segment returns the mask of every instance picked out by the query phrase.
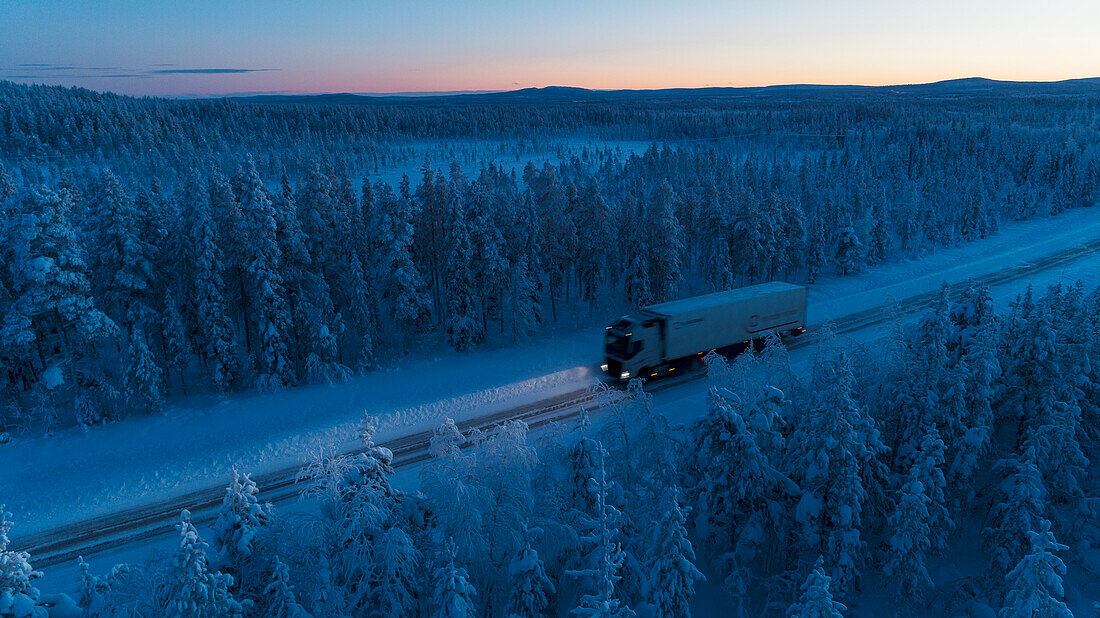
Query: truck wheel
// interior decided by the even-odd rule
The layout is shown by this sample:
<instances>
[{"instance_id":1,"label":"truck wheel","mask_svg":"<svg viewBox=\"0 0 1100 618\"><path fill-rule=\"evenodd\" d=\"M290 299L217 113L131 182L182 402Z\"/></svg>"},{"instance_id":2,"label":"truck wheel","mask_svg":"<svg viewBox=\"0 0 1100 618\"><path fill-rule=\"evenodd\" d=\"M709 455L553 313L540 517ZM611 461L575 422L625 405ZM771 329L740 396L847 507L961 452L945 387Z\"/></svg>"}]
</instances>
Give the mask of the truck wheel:
<instances>
[{"instance_id":1,"label":"truck wheel","mask_svg":"<svg viewBox=\"0 0 1100 618\"><path fill-rule=\"evenodd\" d=\"M638 377L643 379L645 382L649 382L654 378L651 375L652 369L648 367L644 367L639 371Z\"/></svg>"}]
</instances>

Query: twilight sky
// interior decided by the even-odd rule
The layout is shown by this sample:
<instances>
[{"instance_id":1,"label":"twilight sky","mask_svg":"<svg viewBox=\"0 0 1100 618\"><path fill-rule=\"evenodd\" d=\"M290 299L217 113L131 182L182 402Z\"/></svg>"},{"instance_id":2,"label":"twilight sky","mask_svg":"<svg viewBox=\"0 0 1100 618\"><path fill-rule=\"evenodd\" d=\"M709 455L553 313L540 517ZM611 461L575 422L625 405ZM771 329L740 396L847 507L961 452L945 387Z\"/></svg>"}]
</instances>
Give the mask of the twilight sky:
<instances>
[{"instance_id":1,"label":"twilight sky","mask_svg":"<svg viewBox=\"0 0 1100 618\"><path fill-rule=\"evenodd\" d=\"M749 0L666 2L602 0L539 2L520 0L330 0L311 2L223 0L147 0L141 3L112 0L0 0L0 80L81 86L136 95L190 96L256 92L392 92L514 89L527 86L566 85L608 89L822 83L896 84L975 76L1012 80L1047 80L1100 76L1100 3L1095 0L908 0Z\"/></svg>"}]
</instances>

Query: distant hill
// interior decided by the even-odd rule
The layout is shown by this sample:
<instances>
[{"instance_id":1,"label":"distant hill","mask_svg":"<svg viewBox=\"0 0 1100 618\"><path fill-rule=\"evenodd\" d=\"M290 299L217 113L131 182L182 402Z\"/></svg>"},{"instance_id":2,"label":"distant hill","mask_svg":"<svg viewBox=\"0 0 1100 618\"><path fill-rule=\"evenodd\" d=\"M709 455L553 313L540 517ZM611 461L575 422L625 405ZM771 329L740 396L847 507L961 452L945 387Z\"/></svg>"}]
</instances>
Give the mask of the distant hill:
<instances>
[{"instance_id":1,"label":"distant hill","mask_svg":"<svg viewBox=\"0 0 1100 618\"><path fill-rule=\"evenodd\" d=\"M274 104L369 105L475 104L521 102L546 102L551 103L574 102L608 102L620 100L708 100L750 98L800 99L847 98L1025 96L1100 95L1100 77L1044 82L1003 81L974 77L928 83L881 86L796 84L755 87L715 87L693 88L597 90L565 86L534 87L502 92L371 94L339 93L308 95L264 95L227 97L238 102Z\"/></svg>"}]
</instances>

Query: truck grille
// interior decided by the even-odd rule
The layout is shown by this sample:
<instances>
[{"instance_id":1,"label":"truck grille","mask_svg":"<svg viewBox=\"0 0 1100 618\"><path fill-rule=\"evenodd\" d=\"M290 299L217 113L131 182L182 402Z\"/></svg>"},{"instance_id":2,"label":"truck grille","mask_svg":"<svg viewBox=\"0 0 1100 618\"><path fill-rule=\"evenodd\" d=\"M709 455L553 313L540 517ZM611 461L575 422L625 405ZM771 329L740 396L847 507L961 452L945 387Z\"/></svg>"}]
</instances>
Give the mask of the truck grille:
<instances>
[{"instance_id":1,"label":"truck grille","mask_svg":"<svg viewBox=\"0 0 1100 618\"><path fill-rule=\"evenodd\" d=\"M609 376L617 379L620 377L622 370L622 363L616 359L606 358L605 361L608 368L606 372Z\"/></svg>"}]
</instances>

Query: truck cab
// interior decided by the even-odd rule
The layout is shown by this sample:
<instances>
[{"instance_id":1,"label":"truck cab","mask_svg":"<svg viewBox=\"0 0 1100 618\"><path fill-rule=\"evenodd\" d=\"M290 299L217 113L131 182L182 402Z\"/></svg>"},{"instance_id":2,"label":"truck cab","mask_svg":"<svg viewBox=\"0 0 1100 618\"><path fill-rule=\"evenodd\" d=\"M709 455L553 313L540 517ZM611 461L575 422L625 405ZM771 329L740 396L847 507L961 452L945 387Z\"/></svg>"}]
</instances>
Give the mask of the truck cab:
<instances>
[{"instance_id":1,"label":"truck cab","mask_svg":"<svg viewBox=\"0 0 1100 618\"><path fill-rule=\"evenodd\" d=\"M642 370L654 367L660 363L662 355L660 347L662 322L658 318L641 315L625 316L606 328L604 342L604 362L601 368L605 373L616 379L627 380L637 377L649 378L649 375L641 376Z\"/></svg>"}]
</instances>

